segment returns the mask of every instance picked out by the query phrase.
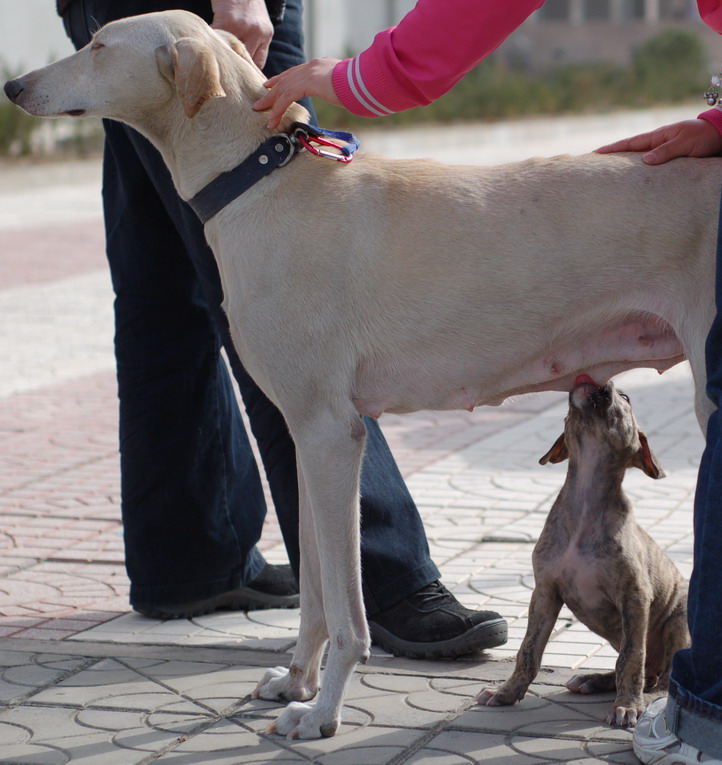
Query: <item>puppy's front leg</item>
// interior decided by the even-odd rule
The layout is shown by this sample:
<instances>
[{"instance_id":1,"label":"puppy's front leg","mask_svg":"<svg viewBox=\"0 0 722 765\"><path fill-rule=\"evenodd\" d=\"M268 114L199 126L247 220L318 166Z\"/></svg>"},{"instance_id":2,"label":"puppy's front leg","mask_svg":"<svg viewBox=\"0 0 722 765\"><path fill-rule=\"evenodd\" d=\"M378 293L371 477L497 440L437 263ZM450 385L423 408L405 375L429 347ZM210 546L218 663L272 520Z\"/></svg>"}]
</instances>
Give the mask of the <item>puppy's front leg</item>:
<instances>
[{"instance_id":1,"label":"puppy's front leg","mask_svg":"<svg viewBox=\"0 0 722 765\"><path fill-rule=\"evenodd\" d=\"M624 727L634 727L645 706L643 695L646 654L646 644L649 620L649 612L651 599L638 589L624 594L620 607L622 626L621 642L616 667L616 680L617 694L614 704L606 719L608 724Z\"/></svg>"},{"instance_id":2,"label":"puppy's front leg","mask_svg":"<svg viewBox=\"0 0 722 765\"><path fill-rule=\"evenodd\" d=\"M333 736L340 723L340 712L346 688L356 663L367 660L370 642L361 592L360 554L359 491L360 470L366 432L354 411L342 421L328 413L303 422L297 429L287 417L297 446L299 464L305 481L318 553L326 628L330 643L326 669L316 705L292 704L278 717L274 729L290 738L313 738Z\"/></svg>"},{"instance_id":3,"label":"puppy's front leg","mask_svg":"<svg viewBox=\"0 0 722 765\"><path fill-rule=\"evenodd\" d=\"M516 667L511 677L498 689L486 688L476 697L479 704L491 706L510 705L522 699L538 672L544 650L552 631L563 602L554 586L542 586L538 584L533 593L530 603L527 630L516 659Z\"/></svg>"}]
</instances>

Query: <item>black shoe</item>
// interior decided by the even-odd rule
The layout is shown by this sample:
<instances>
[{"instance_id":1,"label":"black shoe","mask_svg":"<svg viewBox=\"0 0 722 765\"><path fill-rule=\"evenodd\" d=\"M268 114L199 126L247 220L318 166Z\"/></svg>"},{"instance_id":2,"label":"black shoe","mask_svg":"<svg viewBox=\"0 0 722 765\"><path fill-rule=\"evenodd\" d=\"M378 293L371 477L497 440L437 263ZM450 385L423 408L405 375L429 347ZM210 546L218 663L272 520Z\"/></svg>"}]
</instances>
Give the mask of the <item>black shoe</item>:
<instances>
[{"instance_id":1,"label":"black shoe","mask_svg":"<svg viewBox=\"0 0 722 765\"><path fill-rule=\"evenodd\" d=\"M277 566L266 563L258 576L248 585L205 599L178 604L166 605L133 605L134 610L146 617L160 619L190 618L207 614L220 610L252 611L273 608L294 608L299 606L299 590L290 565Z\"/></svg>"},{"instance_id":2,"label":"black shoe","mask_svg":"<svg viewBox=\"0 0 722 765\"><path fill-rule=\"evenodd\" d=\"M498 614L491 611L474 611L463 607L438 580L422 588L410 596L379 613L369 617L369 625L372 641L393 655L422 659L452 658L480 650L498 646L507 642L507 622Z\"/></svg>"}]
</instances>

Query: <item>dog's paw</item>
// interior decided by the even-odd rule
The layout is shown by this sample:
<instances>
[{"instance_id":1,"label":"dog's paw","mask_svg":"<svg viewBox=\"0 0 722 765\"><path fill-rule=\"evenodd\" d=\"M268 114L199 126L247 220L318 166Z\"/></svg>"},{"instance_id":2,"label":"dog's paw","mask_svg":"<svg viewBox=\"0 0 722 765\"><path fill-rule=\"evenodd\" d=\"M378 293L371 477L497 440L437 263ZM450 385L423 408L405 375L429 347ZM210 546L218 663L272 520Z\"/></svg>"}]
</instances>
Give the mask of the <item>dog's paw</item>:
<instances>
[{"instance_id":1,"label":"dog's paw","mask_svg":"<svg viewBox=\"0 0 722 765\"><path fill-rule=\"evenodd\" d=\"M316 710L316 706L302 703L291 703L267 729L266 733L276 733L286 736L289 740L296 739L315 739L332 737L336 732L340 724L340 718L327 718Z\"/></svg>"},{"instance_id":2,"label":"dog's paw","mask_svg":"<svg viewBox=\"0 0 722 765\"><path fill-rule=\"evenodd\" d=\"M267 671L253 692L251 697L272 701L281 701L285 702L306 701L312 699L318 691L317 685L306 683L301 672L295 672L283 667L276 667Z\"/></svg>"},{"instance_id":3,"label":"dog's paw","mask_svg":"<svg viewBox=\"0 0 722 765\"><path fill-rule=\"evenodd\" d=\"M609 673L587 674L579 674L572 677L565 685L570 692L584 694L608 692L614 691L616 687L616 677L614 672Z\"/></svg>"},{"instance_id":4,"label":"dog's paw","mask_svg":"<svg viewBox=\"0 0 722 765\"><path fill-rule=\"evenodd\" d=\"M476 700L479 705L492 706L504 706L511 705L522 699L524 695L524 690L520 693L514 690L510 690L505 684L498 688L485 688L477 695Z\"/></svg>"},{"instance_id":5,"label":"dog's paw","mask_svg":"<svg viewBox=\"0 0 722 765\"><path fill-rule=\"evenodd\" d=\"M614 705L610 711L606 719L607 724L625 728L635 727L639 717L645 709L643 705L622 706Z\"/></svg>"}]
</instances>

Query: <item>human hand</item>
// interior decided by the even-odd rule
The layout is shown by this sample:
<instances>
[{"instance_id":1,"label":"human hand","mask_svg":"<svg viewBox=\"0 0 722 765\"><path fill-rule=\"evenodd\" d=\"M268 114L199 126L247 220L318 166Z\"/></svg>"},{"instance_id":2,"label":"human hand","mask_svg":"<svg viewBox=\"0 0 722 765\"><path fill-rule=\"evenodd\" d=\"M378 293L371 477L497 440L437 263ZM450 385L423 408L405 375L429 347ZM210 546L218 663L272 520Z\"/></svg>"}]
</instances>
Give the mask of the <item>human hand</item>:
<instances>
[{"instance_id":1,"label":"human hand","mask_svg":"<svg viewBox=\"0 0 722 765\"><path fill-rule=\"evenodd\" d=\"M722 154L722 136L710 122L700 119L683 121L662 127L653 131L615 142L597 149L596 153L633 152L646 152L642 158L645 163L651 165L662 164L676 157L707 157Z\"/></svg>"},{"instance_id":2,"label":"human hand","mask_svg":"<svg viewBox=\"0 0 722 765\"><path fill-rule=\"evenodd\" d=\"M214 15L211 27L231 32L243 42L257 66L262 69L266 61L269 47L274 31L264 0L211 0Z\"/></svg>"},{"instance_id":3,"label":"human hand","mask_svg":"<svg viewBox=\"0 0 722 765\"><path fill-rule=\"evenodd\" d=\"M305 96L318 97L332 104L341 105L334 90L331 77L333 69L339 60L331 58L318 58L291 68L271 78L264 84L268 91L252 106L257 111L270 110L267 127L272 130L277 128L286 109L294 102Z\"/></svg>"}]
</instances>

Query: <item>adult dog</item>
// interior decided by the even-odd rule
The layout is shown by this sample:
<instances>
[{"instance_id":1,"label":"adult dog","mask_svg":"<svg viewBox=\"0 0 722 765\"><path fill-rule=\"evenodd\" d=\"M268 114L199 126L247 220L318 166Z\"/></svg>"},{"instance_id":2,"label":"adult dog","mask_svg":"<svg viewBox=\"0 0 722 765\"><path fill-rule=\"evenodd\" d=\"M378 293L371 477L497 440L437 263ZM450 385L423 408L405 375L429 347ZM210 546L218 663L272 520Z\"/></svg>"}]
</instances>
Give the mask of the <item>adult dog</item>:
<instances>
[{"instance_id":1,"label":"adult dog","mask_svg":"<svg viewBox=\"0 0 722 765\"><path fill-rule=\"evenodd\" d=\"M704 340L713 317L714 254L722 160L680 160L651 169L632 156L591 156L532 161L497 168L447 167L428 161L394 161L363 155L347 166L302 153L285 167L277 168L208 220L204 230L218 261L234 343L248 371L284 414L297 447L301 509L301 629L290 669L269 670L256 689L259 698L303 702L317 694L323 646L330 644L323 684L316 704L291 703L272 727L280 733L303 738L333 735L339 723L344 692L356 663L368 657L369 641L360 588L358 493L365 430L359 414L473 407L530 391L571 389L580 371L600 382L625 369L646 365L663 370L688 357L696 374L698 418L704 423L711 407L705 395ZM5 84L6 94L35 116L94 115L125 121L147 136L160 149L182 198L191 199L213 179L248 158L268 136L265 116L251 110L265 80L239 43L186 12L172 11L119 20L99 30L89 45L70 57ZM300 106L289 108L281 131L307 116Z\"/></svg>"}]
</instances>

